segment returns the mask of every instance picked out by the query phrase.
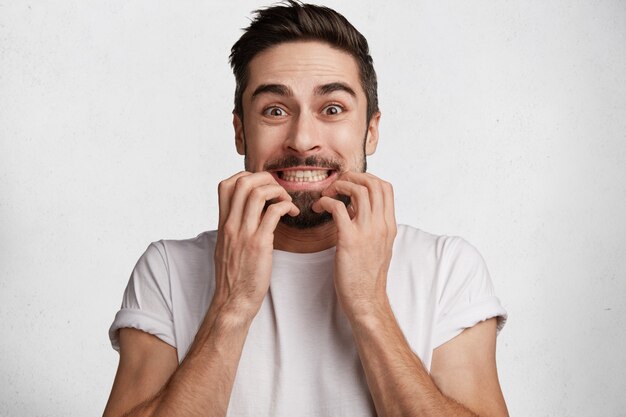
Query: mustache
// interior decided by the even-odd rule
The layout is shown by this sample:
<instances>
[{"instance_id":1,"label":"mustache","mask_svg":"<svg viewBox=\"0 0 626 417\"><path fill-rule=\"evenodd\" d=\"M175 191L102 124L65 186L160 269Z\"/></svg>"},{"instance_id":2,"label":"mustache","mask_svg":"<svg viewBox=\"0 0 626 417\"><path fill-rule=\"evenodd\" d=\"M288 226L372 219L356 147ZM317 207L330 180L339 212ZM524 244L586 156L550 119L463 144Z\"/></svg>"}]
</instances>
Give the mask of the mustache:
<instances>
[{"instance_id":1,"label":"mustache","mask_svg":"<svg viewBox=\"0 0 626 417\"><path fill-rule=\"evenodd\" d=\"M330 170L342 171L342 164L338 161L319 157L315 155L304 158L302 158L292 155L266 162L268 163L264 164L264 170L267 171L279 170L288 168L304 166L327 168Z\"/></svg>"}]
</instances>

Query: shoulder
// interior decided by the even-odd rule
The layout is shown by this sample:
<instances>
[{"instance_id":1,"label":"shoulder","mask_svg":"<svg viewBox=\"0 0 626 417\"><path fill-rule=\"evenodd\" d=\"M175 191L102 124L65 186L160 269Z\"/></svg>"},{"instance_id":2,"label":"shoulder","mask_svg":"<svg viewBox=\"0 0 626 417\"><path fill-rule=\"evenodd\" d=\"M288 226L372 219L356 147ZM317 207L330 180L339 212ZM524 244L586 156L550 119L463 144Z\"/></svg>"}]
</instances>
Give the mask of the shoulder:
<instances>
[{"instance_id":1,"label":"shoulder","mask_svg":"<svg viewBox=\"0 0 626 417\"><path fill-rule=\"evenodd\" d=\"M399 250L422 251L430 251L434 249L437 242L438 236L432 234L411 226L403 224L398 224L397 235L394 244L394 251Z\"/></svg>"},{"instance_id":2,"label":"shoulder","mask_svg":"<svg viewBox=\"0 0 626 417\"><path fill-rule=\"evenodd\" d=\"M502 328L506 319L506 313L495 294L490 275L485 262L478 249L462 237L432 234L407 225L399 225L390 269L393 279L388 281L388 288L397 306L405 306L413 314L403 318L404 323L410 323L420 314L427 315L432 326L432 348L439 346L457 335L464 329L489 318L498 317L498 330ZM430 349L426 349L424 356L427 361ZM410 328L410 324L405 324L405 328ZM414 311L423 308L418 312Z\"/></svg>"},{"instance_id":3,"label":"shoulder","mask_svg":"<svg viewBox=\"0 0 626 417\"><path fill-rule=\"evenodd\" d=\"M198 257L205 258L207 253L212 253L215 246L217 231L206 231L199 234L195 238L181 239L164 239L151 243L148 249L149 252L151 247L158 251L163 256L166 263L175 262L179 260L188 261Z\"/></svg>"},{"instance_id":4,"label":"shoulder","mask_svg":"<svg viewBox=\"0 0 626 417\"><path fill-rule=\"evenodd\" d=\"M392 264L396 270L409 272L411 282L417 279L429 288L433 288L432 296L441 303L447 300L458 301L459 297L475 299L493 294L492 282L485 261L476 247L460 236L437 235L426 232L410 226L399 225L397 238L394 247Z\"/></svg>"},{"instance_id":5,"label":"shoulder","mask_svg":"<svg viewBox=\"0 0 626 417\"><path fill-rule=\"evenodd\" d=\"M424 260L429 260L438 263L445 262L449 262L457 258L472 259L475 261L483 259L476 248L463 238L458 236L438 235L427 232L409 225L400 224L398 227L398 233L394 245L394 253L402 254L411 253L413 258L420 258Z\"/></svg>"},{"instance_id":6,"label":"shoulder","mask_svg":"<svg viewBox=\"0 0 626 417\"><path fill-rule=\"evenodd\" d=\"M147 282L152 282L163 288L169 288L172 277L178 279L180 274L176 273L182 268L197 267L206 268L209 261L213 257L206 254L212 254L215 243L216 232L210 231L201 233L194 238L184 239L163 239L150 243L137 262L131 277L130 286L143 285Z\"/></svg>"}]
</instances>

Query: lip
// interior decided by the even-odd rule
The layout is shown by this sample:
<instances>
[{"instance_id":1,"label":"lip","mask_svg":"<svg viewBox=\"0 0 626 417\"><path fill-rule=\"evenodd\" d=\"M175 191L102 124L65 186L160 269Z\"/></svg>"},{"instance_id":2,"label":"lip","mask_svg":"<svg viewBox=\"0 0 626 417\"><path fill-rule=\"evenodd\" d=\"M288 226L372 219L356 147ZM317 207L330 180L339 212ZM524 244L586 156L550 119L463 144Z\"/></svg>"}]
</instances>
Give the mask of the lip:
<instances>
[{"instance_id":1,"label":"lip","mask_svg":"<svg viewBox=\"0 0 626 417\"><path fill-rule=\"evenodd\" d=\"M297 167L293 167L271 171L270 172L271 174L279 184L288 191L317 191L322 190L329 186L334 181L338 175L338 171L329 169L324 167L302 166ZM326 178L324 180L311 182L305 182L285 181L278 176L278 172L295 171L299 170L318 171L331 171L330 175Z\"/></svg>"}]
</instances>

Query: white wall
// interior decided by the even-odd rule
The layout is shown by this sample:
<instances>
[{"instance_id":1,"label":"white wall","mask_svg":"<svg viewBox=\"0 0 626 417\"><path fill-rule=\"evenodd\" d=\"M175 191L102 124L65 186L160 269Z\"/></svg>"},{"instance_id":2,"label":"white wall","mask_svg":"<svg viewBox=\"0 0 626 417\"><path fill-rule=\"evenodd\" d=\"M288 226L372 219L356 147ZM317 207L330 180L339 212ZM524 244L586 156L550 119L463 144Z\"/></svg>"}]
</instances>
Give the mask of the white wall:
<instances>
[{"instance_id":1,"label":"white wall","mask_svg":"<svg viewBox=\"0 0 626 417\"><path fill-rule=\"evenodd\" d=\"M327 2L343 13L369 38L379 77L383 117L380 150L370 161L370 171L395 183L398 219L433 233L462 235L482 250L500 296L511 316L499 339L499 370L512 416L625 416L626 309L626 3L618 1L441 2L377 1ZM216 182L242 168L242 159L235 154L230 123L234 83L227 64L229 49L258 2L77 1L0 2L0 416L88 416L102 413L119 359L106 336L132 267L149 242L163 238L186 238L216 226Z\"/></svg>"}]
</instances>

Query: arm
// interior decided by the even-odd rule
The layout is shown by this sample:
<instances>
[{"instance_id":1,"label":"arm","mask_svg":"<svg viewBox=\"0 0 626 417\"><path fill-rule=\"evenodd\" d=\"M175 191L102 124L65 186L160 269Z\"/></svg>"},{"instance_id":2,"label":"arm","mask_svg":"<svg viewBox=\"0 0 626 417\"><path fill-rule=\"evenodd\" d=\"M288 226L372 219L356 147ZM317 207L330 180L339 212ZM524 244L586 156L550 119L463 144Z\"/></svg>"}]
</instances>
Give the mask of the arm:
<instances>
[{"instance_id":1,"label":"arm","mask_svg":"<svg viewBox=\"0 0 626 417\"><path fill-rule=\"evenodd\" d=\"M269 288L273 234L280 217L286 214L297 214L298 210L285 190L267 173L251 174L243 171L219 184L220 218L215 255L215 293L210 307L184 360L177 369L175 350L153 337L133 330L120 332L120 364L109 401L104 413L105 417L122 416L225 416L237 368L248 330ZM271 200L278 201L264 210L266 202Z\"/></svg>"},{"instance_id":2,"label":"arm","mask_svg":"<svg viewBox=\"0 0 626 417\"><path fill-rule=\"evenodd\" d=\"M120 358L116 376L110 396L104 412L104 416L119 416L137 404L137 399L144 399L153 397L164 385L178 366L178 361L175 348L164 342L155 336L136 329L128 328L121 328L119 334Z\"/></svg>"},{"instance_id":3,"label":"arm","mask_svg":"<svg viewBox=\"0 0 626 417\"><path fill-rule=\"evenodd\" d=\"M493 318L465 330L458 336L435 349L431 366L431 375L435 383L444 395L470 407L480 415L489 416L508 416L506 404L499 383L496 362L496 335L497 319Z\"/></svg>"},{"instance_id":4,"label":"arm","mask_svg":"<svg viewBox=\"0 0 626 417\"><path fill-rule=\"evenodd\" d=\"M337 248L335 262L335 285L339 301L351 324L356 344L378 415L383 416L476 416L475 411L485 416L508 416L495 373L495 329L491 332L492 323L479 325L434 351L432 378L404 338L391 309L386 291L387 274L397 228L393 206L393 191L391 186L370 174L349 172L329 186L313 207L316 211L326 210L331 213L337 227ZM351 200L351 208L333 198L338 194L347 195Z\"/></svg>"},{"instance_id":5,"label":"arm","mask_svg":"<svg viewBox=\"0 0 626 417\"><path fill-rule=\"evenodd\" d=\"M452 416L465 417L488 416L509 416L498 382L495 360L496 323L494 319L478 324L435 350L433 357L432 372L431 376L409 346L389 309L386 313L353 321L354 337L378 413L382 416Z\"/></svg>"}]
</instances>

